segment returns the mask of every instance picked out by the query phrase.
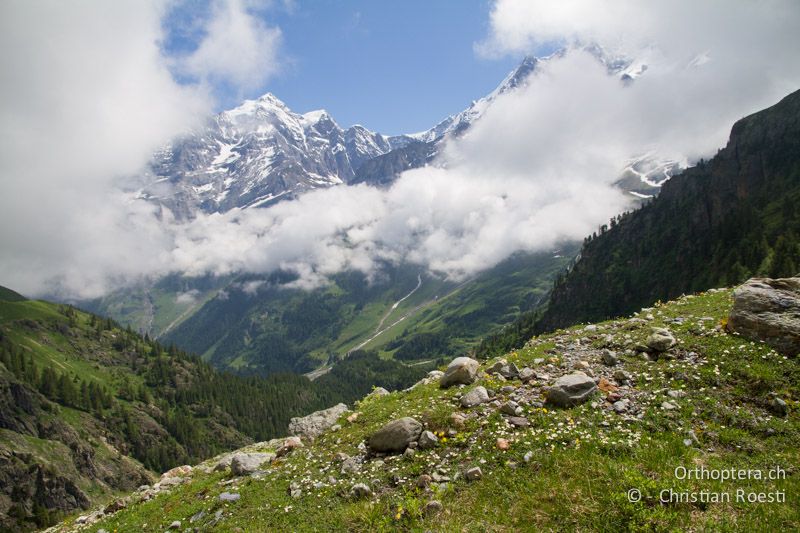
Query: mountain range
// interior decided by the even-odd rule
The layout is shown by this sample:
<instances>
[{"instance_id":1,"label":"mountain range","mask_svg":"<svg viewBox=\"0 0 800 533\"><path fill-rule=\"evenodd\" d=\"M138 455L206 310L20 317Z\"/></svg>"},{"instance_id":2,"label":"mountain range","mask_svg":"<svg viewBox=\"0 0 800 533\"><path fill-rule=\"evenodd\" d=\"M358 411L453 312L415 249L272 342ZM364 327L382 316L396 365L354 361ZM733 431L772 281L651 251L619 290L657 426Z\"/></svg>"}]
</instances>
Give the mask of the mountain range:
<instances>
[{"instance_id":1,"label":"mountain range","mask_svg":"<svg viewBox=\"0 0 800 533\"><path fill-rule=\"evenodd\" d=\"M426 131L388 137L357 124L345 129L324 109L297 114L271 92L209 118L204 127L178 137L155 154L145 173L134 181L142 186L135 190L136 197L150 200L170 210L178 220L190 219L197 213L225 212L234 208L266 207L280 201L290 200L310 190L345 184L387 185L403 171L436 163L436 156L447 139L464 134L492 105L498 97L528 84L539 67L551 58L526 57L491 93L473 102L464 110L448 117ZM678 162L659 160L657 154L638 154L621 173L619 185L639 195L650 195L677 169ZM598 46L585 48L604 65L610 74L631 83L646 71L646 66L629 59L610 56Z\"/></svg>"}]
</instances>

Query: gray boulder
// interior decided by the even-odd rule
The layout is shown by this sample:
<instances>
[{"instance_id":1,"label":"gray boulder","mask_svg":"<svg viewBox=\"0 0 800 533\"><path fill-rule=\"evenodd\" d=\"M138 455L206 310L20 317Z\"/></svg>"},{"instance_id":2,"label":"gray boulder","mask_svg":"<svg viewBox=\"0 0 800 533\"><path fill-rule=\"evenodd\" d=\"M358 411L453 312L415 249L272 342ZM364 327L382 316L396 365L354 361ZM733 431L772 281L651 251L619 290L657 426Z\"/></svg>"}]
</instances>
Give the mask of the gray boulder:
<instances>
[{"instance_id":1,"label":"gray boulder","mask_svg":"<svg viewBox=\"0 0 800 533\"><path fill-rule=\"evenodd\" d=\"M793 356L800 354L800 277L778 279L762 278L752 278L733 291L734 303L727 324L728 331L737 333L751 340L761 340L784 355Z\"/></svg>"},{"instance_id":2,"label":"gray boulder","mask_svg":"<svg viewBox=\"0 0 800 533\"><path fill-rule=\"evenodd\" d=\"M647 339L645 343L648 349L655 352L666 352L675 345L677 341L670 331L664 328L652 328L652 333Z\"/></svg>"},{"instance_id":3,"label":"gray boulder","mask_svg":"<svg viewBox=\"0 0 800 533\"><path fill-rule=\"evenodd\" d=\"M448 366L445 372L440 379L440 387L445 388L459 384L469 384L475 381L480 364L477 360L472 359L468 357L457 357Z\"/></svg>"},{"instance_id":4,"label":"gray boulder","mask_svg":"<svg viewBox=\"0 0 800 533\"><path fill-rule=\"evenodd\" d=\"M249 475L256 471L265 463L270 462L275 458L275 454L271 453L237 453L233 455L230 465L231 471L234 475L239 476Z\"/></svg>"},{"instance_id":5,"label":"gray boulder","mask_svg":"<svg viewBox=\"0 0 800 533\"><path fill-rule=\"evenodd\" d=\"M324 410L318 411L304 417L296 417L291 419L289 424L288 431L289 435L297 436L309 439L313 439L332 427L341 415L348 410L347 404L342 403Z\"/></svg>"},{"instance_id":6,"label":"gray boulder","mask_svg":"<svg viewBox=\"0 0 800 533\"><path fill-rule=\"evenodd\" d=\"M573 372L575 373L563 376L557 380L553 386L548 389L547 394L547 402L559 407L571 407L586 402L597 389L594 380L582 372Z\"/></svg>"},{"instance_id":7,"label":"gray boulder","mask_svg":"<svg viewBox=\"0 0 800 533\"><path fill-rule=\"evenodd\" d=\"M464 395L462 397L460 401L461 406L467 408L488 402L490 399L488 392L483 386L478 386L473 389Z\"/></svg>"},{"instance_id":8,"label":"gray boulder","mask_svg":"<svg viewBox=\"0 0 800 533\"><path fill-rule=\"evenodd\" d=\"M410 417L406 417L392 421L385 425L370 437L368 445L371 450L375 452L401 452L405 450L411 442L417 441L421 434L423 427L421 423Z\"/></svg>"}]
</instances>

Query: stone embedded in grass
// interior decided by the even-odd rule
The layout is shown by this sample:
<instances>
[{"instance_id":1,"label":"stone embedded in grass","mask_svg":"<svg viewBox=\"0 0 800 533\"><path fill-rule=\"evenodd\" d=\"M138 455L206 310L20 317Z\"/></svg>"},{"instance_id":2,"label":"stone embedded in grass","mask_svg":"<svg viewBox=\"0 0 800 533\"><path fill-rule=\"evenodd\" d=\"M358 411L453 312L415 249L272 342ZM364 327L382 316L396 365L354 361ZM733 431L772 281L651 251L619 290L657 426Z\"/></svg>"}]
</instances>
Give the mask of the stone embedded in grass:
<instances>
[{"instance_id":1,"label":"stone embedded in grass","mask_svg":"<svg viewBox=\"0 0 800 533\"><path fill-rule=\"evenodd\" d=\"M499 370L500 375L507 379L516 379L519 375L519 370L516 364L512 363L502 366Z\"/></svg>"},{"instance_id":2,"label":"stone embedded in grass","mask_svg":"<svg viewBox=\"0 0 800 533\"><path fill-rule=\"evenodd\" d=\"M558 407L572 407L586 402L597 389L597 386L593 379L581 372L576 372L571 374L560 377L547 391L547 402Z\"/></svg>"},{"instance_id":3,"label":"stone embedded in grass","mask_svg":"<svg viewBox=\"0 0 800 533\"><path fill-rule=\"evenodd\" d=\"M474 467L467 470L465 474L465 478L469 481L473 481L478 480L482 478L482 471L480 467Z\"/></svg>"},{"instance_id":4,"label":"stone embedded in grass","mask_svg":"<svg viewBox=\"0 0 800 533\"><path fill-rule=\"evenodd\" d=\"M615 412L620 413L627 411L630 405L630 399L621 399L621 400L614 402L612 406Z\"/></svg>"},{"instance_id":5,"label":"stone embedded in grass","mask_svg":"<svg viewBox=\"0 0 800 533\"><path fill-rule=\"evenodd\" d=\"M668 351L671 348L676 345L677 342L675 338L669 330L664 328L652 328L652 333L647 339L645 343L648 349L659 353Z\"/></svg>"},{"instance_id":6,"label":"stone embedded in grass","mask_svg":"<svg viewBox=\"0 0 800 533\"><path fill-rule=\"evenodd\" d=\"M525 367L519 371L519 379L524 383L529 381L535 378L536 374L534 370L528 367Z\"/></svg>"},{"instance_id":7,"label":"stone embedded in grass","mask_svg":"<svg viewBox=\"0 0 800 533\"><path fill-rule=\"evenodd\" d=\"M440 387L445 388L459 384L468 384L472 383L477 379L477 375L480 365L479 361L466 357L457 357L448 366L445 372L440 379Z\"/></svg>"},{"instance_id":8,"label":"stone embedded in grass","mask_svg":"<svg viewBox=\"0 0 800 533\"><path fill-rule=\"evenodd\" d=\"M181 523L179 520L175 520L170 524L169 529L180 529L181 527Z\"/></svg>"},{"instance_id":9,"label":"stone embedded in grass","mask_svg":"<svg viewBox=\"0 0 800 533\"><path fill-rule=\"evenodd\" d=\"M439 513L443 510L443 505L438 501L434 500L427 503L424 507L423 512L426 516L430 516L435 515Z\"/></svg>"},{"instance_id":10,"label":"stone embedded in grass","mask_svg":"<svg viewBox=\"0 0 800 533\"><path fill-rule=\"evenodd\" d=\"M527 418L518 416L508 417L507 421L512 425L516 427L527 427L531 424Z\"/></svg>"},{"instance_id":11,"label":"stone embedded in grass","mask_svg":"<svg viewBox=\"0 0 800 533\"><path fill-rule=\"evenodd\" d=\"M616 354L610 350L604 349L601 356L602 361L604 365L610 366L614 366L619 364L619 360Z\"/></svg>"},{"instance_id":12,"label":"stone embedded in grass","mask_svg":"<svg viewBox=\"0 0 800 533\"><path fill-rule=\"evenodd\" d=\"M369 486L363 483L359 483L354 485L351 489L350 493L352 497L359 499L368 498L372 495L372 491Z\"/></svg>"},{"instance_id":13,"label":"stone embedded in grass","mask_svg":"<svg viewBox=\"0 0 800 533\"><path fill-rule=\"evenodd\" d=\"M661 408L664 410L673 410L678 409L676 405L668 401L664 401L663 403L662 401Z\"/></svg>"},{"instance_id":14,"label":"stone embedded in grass","mask_svg":"<svg viewBox=\"0 0 800 533\"><path fill-rule=\"evenodd\" d=\"M225 502L229 502L238 501L241 497L239 493L222 492L219 496L219 500ZM190 522L193 522L195 520L190 519Z\"/></svg>"},{"instance_id":15,"label":"stone embedded in grass","mask_svg":"<svg viewBox=\"0 0 800 533\"><path fill-rule=\"evenodd\" d=\"M392 421L385 425L370 437L368 445L371 450L375 452L401 452L405 450L410 442L417 441L423 429L422 424L410 416Z\"/></svg>"},{"instance_id":16,"label":"stone embedded in grass","mask_svg":"<svg viewBox=\"0 0 800 533\"><path fill-rule=\"evenodd\" d=\"M277 457L281 457L286 455L292 451L297 448L302 448L303 444L300 437L294 436L286 438L282 445L277 449L276 454Z\"/></svg>"},{"instance_id":17,"label":"stone embedded in grass","mask_svg":"<svg viewBox=\"0 0 800 533\"><path fill-rule=\"evenodd\" d=\"M670 390L665 394L671 398L676 399L680 399L686 396L686 392L682 390Z\"/></svg>"},{"instance_id":18,"label":"stone embedded in grass","mask_svg":"<svg viewBox=\"0 0 800 533\"><path fill-rule=\"evenodd\" d=\"M479 385L464 395L462 397L460 401L461 406L467 408L476 406L489 401L490 400L488 392L485 387Z\"/></svg>"},{"instance_id":19,"label":"stone embedded in grass","mask_svg":"<svg viewBox=\"0 0 800 533\"><path fill-rule=\"evenodd\" d=\"M237 453L233 455L230 465L232 473L237 476L242 476L251 474L259 469L263 464L271 461L275 458L275 454L269 453Z\"/></svg>"},{"instance_id":20,"label":"stone embedded in grass","mask_svg":"<svg viewBox=\"0 0 800 533\"><path fill-rule=\"evenodd\" d=\"M438 439L434 433L426 430L421 433L418 443L420 449L424 449L423 450L432 448L436 446L438 442Z\"/></svg>"},{"instance_id":21,"label":"stone embedded in grass","mask_svg":"<svg viewBox=\"0 0 800 533\"><path fill-rule=\"evenodd\" d=\"M500 407L500 412L507 415L514 416L520 414L520 408L516 401L508 401Z\"/></svg>"},{"instance_id":22,"label":"stone embedded in grass","mask_svg":"<svg viewBox=\"0 0 800 533\"><path fill-rule=\"evenodd\" d=\"M633 382L633 376L629 373L625 371L621 370L615 371L613 376L616 381L622 385L629 384Z\"/></svg>"},{"instance_id":23,"label":"stone embedded in grass","mask_svg":"<svg viewBox=\"0 0 800 533\"><path fill-rule=\"evenodd\" d=\"M782 417L788 415L788 407L786 402L780 398L776 397L771 400L770 407L771 411L777 415Z\"/></svg>"}]
</instances>

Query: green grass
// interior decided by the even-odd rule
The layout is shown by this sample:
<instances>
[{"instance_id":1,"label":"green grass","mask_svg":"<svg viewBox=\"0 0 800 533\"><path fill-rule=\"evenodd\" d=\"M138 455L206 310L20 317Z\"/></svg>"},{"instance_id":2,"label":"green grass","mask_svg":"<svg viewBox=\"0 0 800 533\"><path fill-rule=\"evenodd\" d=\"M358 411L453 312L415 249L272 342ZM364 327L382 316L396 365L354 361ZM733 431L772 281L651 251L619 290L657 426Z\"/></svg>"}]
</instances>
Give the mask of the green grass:
<instances>
[{"instance_id":1,"label":"green grass","mask_svg":"<svg viewBox=\"0 0 800 533\"><path fill-rule=\"evenodd\" d=\"M506 356L521 365L561 365L564 350L556 349L556 339L567 348L578 339L596 349L611 342L622 354L625 370L635 375L637 402L642 408L642 418L623 417L589 403L567 410L525 407L532 427L522 430L509 429L498 413L472 420L433 450L419 452L412 458L397 456L367 462L358 474L342 474L333 457L338 451L357 456L359 443L388 421L406 415L424 421L432 431L447 431L452 413L460 410L455 400L459 389L442 390L433 384L362 401L354 407L361 414L353 424L341 419L342 430L324 434L312 445L277 462L264 479L244 478L233 480L225 475L196 473L191 482L172 493L130 507L97 525L111 531L159 531L178 519L188 528L188 518L201 510L208 514L194 525L203 529L216 510L224 513L215 531L410 531L786 531L800 529L800 478L795 470L800 463L798 409L800 366L797 360L784 358L764 345L724 333L716 327L730 310L730 290L684 298L639 314L654 317L640 324L624 320L603 322L592 338L581 325L530 341L525 347ZM623 349L645 340L652 325L668 326L677 336L681 353L697 352L696 361L666 358L649 362ZM676 467L700 467L764 470L779 466L789 473L784 480L722 480L677 478ZM662 491L688 492L730 494L731 502L685 502L661 502ZM417 476L442 468L452 480L430 492L416 487ZM736 501L737 489L747 493L785 493L786 503L750 503ZM774 390L789 402L790 414L785 418L774 417L766 408L765 396ZM346 495L355 482L367 482L377 494L368 500L354 501ZM686 391L674 412L660 409L666 388ZM421 510L430 499L438 499L445 509L437 516L425 516ZM485 474L481 480L467 483L460 473L479 464ZM240 492L242 500L224 506L216 498L223 490ZM288 495L289 482L300 482L304 495L296 500ZM483 377L481 384L497 390L506 383ZM507 452L496 449L497 437L510 440ZM642 500L630 502L627 491L639 489ZM690 429L701 444L684 444Z\"/></svg>"}]
</instances>

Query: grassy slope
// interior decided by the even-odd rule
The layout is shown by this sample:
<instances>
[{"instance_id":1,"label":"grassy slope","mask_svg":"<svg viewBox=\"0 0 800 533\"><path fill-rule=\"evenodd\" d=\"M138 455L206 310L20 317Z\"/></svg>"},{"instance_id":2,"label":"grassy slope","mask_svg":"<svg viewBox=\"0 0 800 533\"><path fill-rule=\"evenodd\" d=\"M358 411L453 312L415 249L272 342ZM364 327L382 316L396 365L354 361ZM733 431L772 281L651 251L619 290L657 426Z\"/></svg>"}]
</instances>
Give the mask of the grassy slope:
<instances>
[{"instance_id":1,"label":"grassy slope","mask_svg":"<svg viewBox=\"0 0 800 533\"><path fill-rule=\"evenodd\" d=\"M170 494L132 506L92 527L123 531L157 531L180 519L186 528L189 517L204 509L208 516L194 524L202 529L216 510L223 511L215 530L275 531L384 530L500 531L539 530L665 531L670 530L771 531L800 529L800 510L795 501L800 492L797 403L800 392L800 363L776 354L764 345L722 333L716 326L730 310L730 291L725 289L656 306L651 323L622 320L602 323L594 335L579 326L535 339L507 357L521 365L554 365L548 372L555 374L565 355L555 344L570 347L580 338L594 372L607 376L614 372L597 362L605 333L612 335L611 346L632 345L645 339L651 325L667 325L677 336L681 353L697 352L696 362L681 359L650 362L633 355L622 355L624 369L635 376L634 394L643 418L622 417L605 408L599 394L596 402L567 410L525 407L533 426L525 430L511 430L496 412L470 421L455 437L412 458L390 457L383 464L373 459L357 474L341 474L332 457L337 451L357 455L357 445L388 420L412 415L426 422L431 431L445 430L450 413L459 409L453 400L459 393L458 389L441 390L434 384L416 387L413 391L365 400L355 407L361 414L355 423L342 422L343 430L322 435L312 446L287 457L270 470L265 479L242 478L231 482L225 473L195 474L191 482ZM786 492L787 503L696 503L660 504L659 491L670 488L680 490ZM746 481L676 480L675 467L702 466L709 468L766 469L779 465L789 473L784 481ZM438 468L456 478L437 494L415 487L416 476ZM789 417L776 419L766 410L765 395L773 390L789 401ZM355 482L369 482L377 496L356 502L344 496ZM666 388L685 390L687 397L674 401L679 409L667 412L660 408ZM484 479L469 483L456 474L473 465L482 465ZM435 516L423 517L422 506L434 497L442 502L445 511ZM240 501L222 505L216 496L223 491L240 492ZM301 482L304 496L293 500L286 492L290 481ZM642 490L642 502L629 503L626 495L631 488ZM495 449L498 436L512 441L508 452ZM689 429L696 433L700 445L684 445ZM503 384L484 377L481 384L498 390ZM670 322L675 316L686 319L682 326Z\"/></svg>"}]
</instances>

